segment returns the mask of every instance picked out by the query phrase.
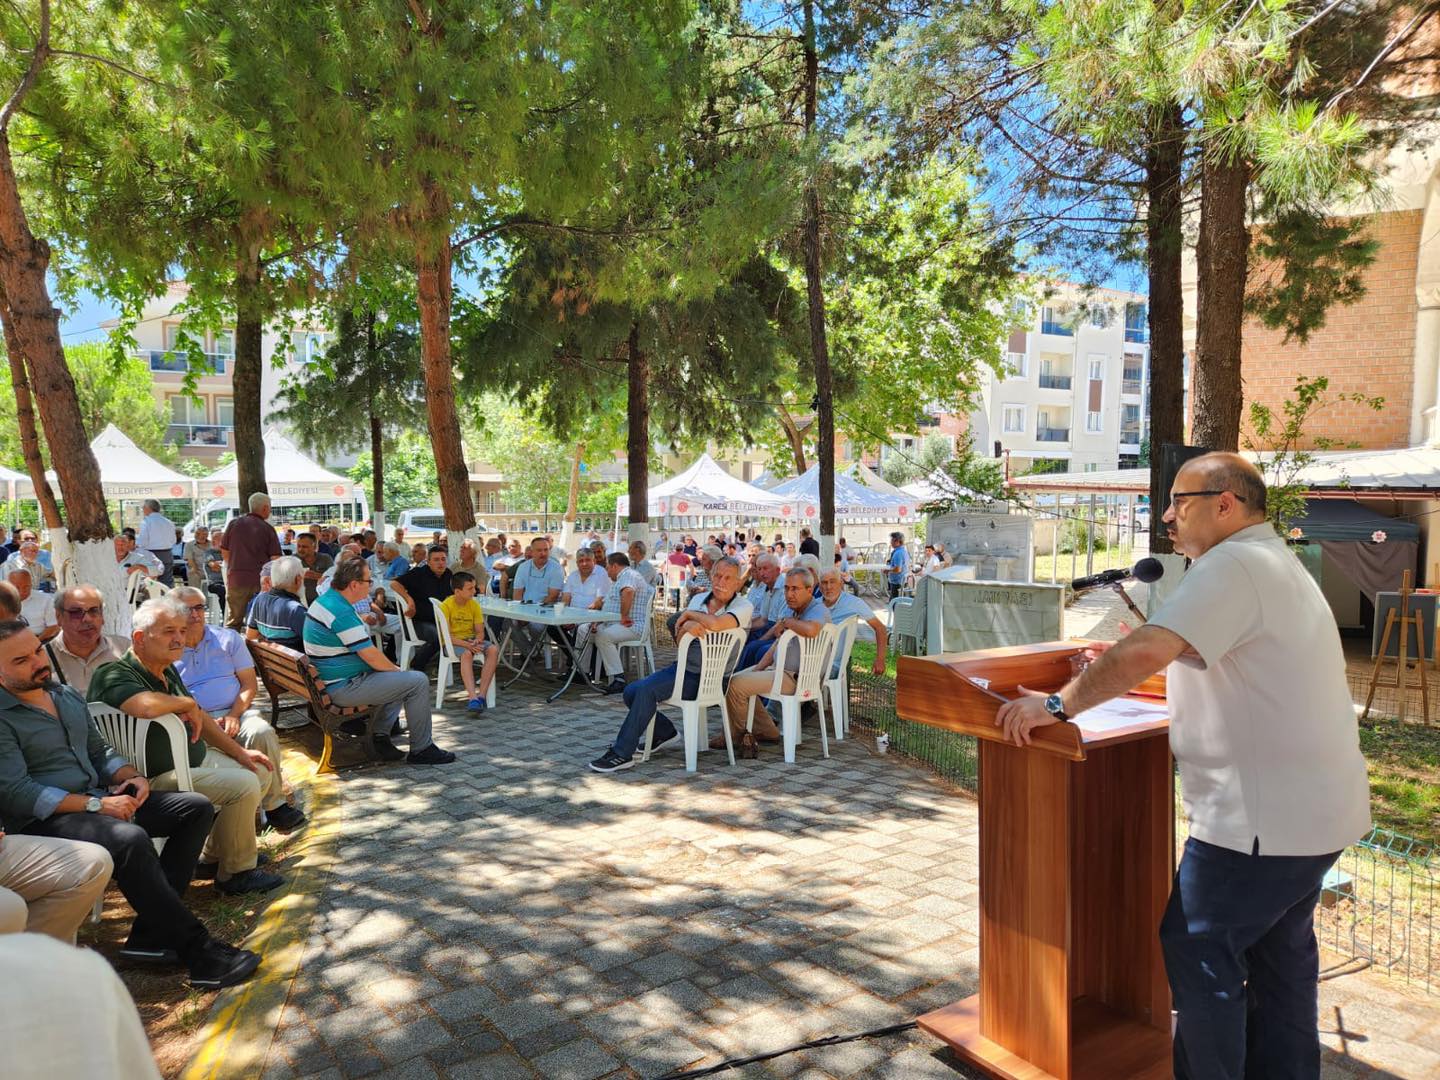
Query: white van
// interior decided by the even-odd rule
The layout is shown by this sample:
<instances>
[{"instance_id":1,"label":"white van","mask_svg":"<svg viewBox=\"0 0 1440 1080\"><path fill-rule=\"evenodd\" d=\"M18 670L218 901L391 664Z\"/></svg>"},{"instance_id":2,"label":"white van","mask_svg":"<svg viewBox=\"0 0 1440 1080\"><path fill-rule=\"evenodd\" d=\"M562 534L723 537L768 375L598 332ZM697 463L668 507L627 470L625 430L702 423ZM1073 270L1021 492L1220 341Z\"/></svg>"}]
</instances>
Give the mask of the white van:
<instances>
[{"instance_id":1,"label":"white van","mask_svg":"<svg viewBox=\"0 0 1440 1080\"><path fill-rule=\"evenodd\" d=\"M418 508L402 511L394 525L405 530L406 535L416 532L422 533L447 532L444 511L440 508ZM484 523L477 520L476 529L480 534L488 531Z\"/></svg>"}]
</instances>

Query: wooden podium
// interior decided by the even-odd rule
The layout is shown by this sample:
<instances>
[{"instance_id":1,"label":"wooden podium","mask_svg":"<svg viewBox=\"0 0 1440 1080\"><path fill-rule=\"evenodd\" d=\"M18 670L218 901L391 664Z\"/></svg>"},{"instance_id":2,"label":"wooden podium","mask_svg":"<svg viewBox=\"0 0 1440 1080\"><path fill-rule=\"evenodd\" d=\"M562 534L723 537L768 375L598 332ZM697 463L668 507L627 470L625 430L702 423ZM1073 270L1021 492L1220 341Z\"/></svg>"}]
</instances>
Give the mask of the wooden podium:
<instances>
[{"instance_id":1,"label":"wooden podium","mask_svg":"<svg viewBox=\"0 0 1440 1080\"><path fill-rule=\"evenodd\" d=\"M1079 642L1059 642L899 660L896 709L901 718L978 736L980 770L980 993L920 1017L918 1026L944 1040L964 1059L992 1077L1008 1080L1080 1080L1084 1078L1166 1080L1172 1076L1170 998L1157 936L1173 875L1175 802L1167 718L1091 731L1063 722L1035 730L1027 748L1004 742L993 722L1001 701L1016 696L1017 685L1053 693L1070 679L1070 657L1085 647ZM1164 677L1155 677L1137 689L1136 696L1164 700Z\"/></svg>"}]
</instances>

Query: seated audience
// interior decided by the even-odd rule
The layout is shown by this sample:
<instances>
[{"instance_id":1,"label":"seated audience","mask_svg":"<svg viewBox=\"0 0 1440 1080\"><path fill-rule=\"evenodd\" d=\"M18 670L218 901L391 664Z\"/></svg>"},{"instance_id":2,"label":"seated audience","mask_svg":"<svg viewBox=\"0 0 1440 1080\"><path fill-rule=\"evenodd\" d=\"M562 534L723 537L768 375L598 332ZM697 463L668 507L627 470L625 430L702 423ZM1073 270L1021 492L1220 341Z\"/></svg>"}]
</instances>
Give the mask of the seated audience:
<instances>
[{"instance_id":1,"label":"seated audience","mask_svg":"<svg viewBox=\"0 0 1440 1080\"><path fill-rule=\"evenodd\" d=\"M658 586L658 572L655 564L649 561L647 557L647 547L644 541L634 540L627 546L630 567L642 578L649 587L654 588Z\"/></svg>"},{"instance_id":2,"label":"seated audience","mask_svg":"<svg viewBox=\"0 0 1440 1080\"><path fill-rule=\"evenodd\" d=\"M434 744L431 734L430 684L423 671L398 669L374 643L353 605L369 596L372 580L367 564L361 559L342 560L335 569L331 589L321 595L309 610L304 632L305 651L316 668L331 699L340 706L385 706L376 710L372 724L377 751L383 759L397 760L403 756L389 739L402 704L405 712L410 749L407 760L413 764L449 764L456 756Z\"/></svg>"},{"instance_id":3,"label":"seated audience","mask_svg":"<svg viewBox=\"0 0 1440 1080\"><path fill-rule=\"evenodd\" d=\"M596 561L592 549L583 546L577 550L575 558L575 569L568 574L563 584L560 599L567 607L592 608L598 609L603 603L610 581L606 573Z\"/></svg>"},{"instance_id":4,"label":"seated audience","mask_svg":"<svg viewBox=\"0 0 1440 1080\"><path fill-rule=\"evenodd\" d=\"M800 542L798 548L799 554L808 554L818 557L820 553L820 543L812 536L812 530L808 527L803 527L799 530Z\"/></svg>"},{"instance_id":5,"label":"seated audience","mask_svg":"<svg viewBox=\"0 0 1440 1080\"><path fill-rule=\"evenodd\" d=\"M484 639L484 615L476 597L478 585L475 575L465 571L454 571L451 579L453 594L441 604L459 661L460 674L467 694L467 708L474 712L484 712L487 707L486 699L499 660L499 651L496 645ZM474 673L474 658L481 655L483 665L478 685Z\"/></svg>"},{"instance_id":6,"label":"seated audience","mask_svg":"<svg viewBox=\"0 0 1440 1080\"><path fill-rule=\"evenodd\" d=\"M259 965L259 956L216 941L182 902L215 815L211 801L199 792L158 791L104 741L83 697L73 688L55 683L42 645L24 623L0 621L0 813L8 827L24 834L97 843L111 855L114 878L137 915L121 957L187 965L192 987L214 989L245 981ZM168 838L158 856L151 837Z\"/></svg>"},{"instance_id":7,"label":"seated audience","mask_svg":"<svg viewBox=\"0 0 1440 1080\"><path fill-rule=\"evenodd\" d=\"M626 684L623 678L624 668L619 646L622 642L642 639L646 628L632 617L632 612L638 615L651 588L630 564L629 556L616 551L607 557L605 574L610 587L602 601L602 611L620 614L620 622L589 624L586 635L599 655L608 684L603 692L610 694L623 692Z\"/></svg>"},{"instance_id":8,"label":"seated audience","mask_svg":"<svg viewBox=\"0 0 1440 1080\"><path fill-rule=\"evenodd\" d=\"M186 583L201 585L219 600L222 617L225 609L226 595L223 579L223 569L220 549L211 541L209 528L203 525L196 528L193 540L184 544L182 555L182 560L186 568Z\"/></svg>"},{"instance_id":9,"label":"seated audience","mask_svg":"<svg viewBox=\"0 0 1440 1080\"><path fill-rule=\"evenodd\" d=\"M0 828L0 934L22 933L46 934L73 946L76 933L104 892L113 870L113 860L105 848L91 842L39 836L8 835Z\"/></svg>"},{"instance_id":10,"label":"seated audience","mask_svg":"<svg viewBox=\"0 0 1440 1080\"><path fill-rule=\"evenodd\" d=\"M176 597L147 600L134 614L131 648L119 661L102 666L92 679L89 696L134 716L152 718L174 713L193 730L192 741L187 749L193 789L209 798L216 808L215 822L201 862L215 865L217 889L232 894L269 891L283 883L281 876L259 869L255 830L256 812L276 766L264 752L242 746L196 701L179 676L176 666L183 653L188 610ZM146 738L146 772L154 790L175 791L178 785L169 737L159 725L151 727Z\"/></svg>"},{"instance_id":11,"label":"seated audience","mask_svg":"<svg viewBox=\"0 0 1440 1080\"><path fill-rule=\"evenodd\" d=\"M410 563L411 569L425 565L427 560L427 545L422 542L415 542L410 549Z\"/></svg>"},{"instance_id":12,"label":"seated audience","mask_svg":"<svg viewBox=\"0 0 1440 1080\"><path fill-rule=\"evenodd\" d=\"M16 589L20 600L20 615L44 642L58 634L53 596L36 590L32 575L24 568L13 568L7 574L7 582Z\"/></svg>"},{"instance_id":13,"label":"seated audience","mask_svg":"<svg viewBox=\"0 0 1440 1080\"><path fill-rule=\"evenodd\" d=\"M747 644L765 635L774 623L788 612L784 596L784 588L780 581L780 562L776 556L764 551L756 557L753 572L754 581L747 594L753 613L747 636Z\"/></svg>"},{"instance_id":14,"label":"seated audience","mask_svg":"<svg viewBox=\"0 0 1440 1080\"><path fill-rule=\"evenodd\" d=\"M798 553L795 543L784 544L783 552L780 557L780 564L782 572L788 572L793 566Z\"/></svg>"},{"instance_id":15,"label":"seated audience","mask_svg":"<svg viewBox=\"0 0 1440 1080\"><path fill-rule=\"evenodd\" d=\"M62 684L71 686L88 700L90 684L95 673L101 666L120 659L130 646L124 638L103 633L104 609L102 594L93 586L81 585L62 590L55 598L54 605L60 632L44 645L54 677Z\"/></svg>"},{"instance_id":16,"label":"seated audience","mask_svg":"<svg viewBox=\"0 0 1440 1080\"><path fill-rule=\"evenodd\" d=\"M805 568L792 568L785 576L785 597L790 612L772 626L770 633L776 640L788 630L803 638L815 638L830 620L829 613L822 600L814 597L813 577ZM737 671L731 679L726 694L726 709L733 738L738 739L746 732L750 701L773 687L776 648L772 645L758 663L748 669ZM785 651L786 655L778 661L785 669L780 691L786 694L793 692L801 658L801 643L791 641ZM752 729L759 743L776 743L780 741L780 732L769 712L762 706L755 710ZM711 748L724 747L725 740L722 734L711 739Z\"/></svg>"},{"instance_id":17,"label":"seated audience","mask_svg":"<svg viewBox=\"0 0 1440 1080\"><path fill-rule=\"evenodd\" d=\"M372 567L372 575L385 582L392 581L407 572L411 567L405 553L407 549L396 543L386 542L378 546L379 553L376 560L380 565L379 573L375 574Z\"/></svg>"},{"instance_id":18,"label":"seated audience","mask_svg":"<svg viewBox=\"0 0 1440 1080\"><path fill-rule=\"evenodd\" d=\"M322 528L317 537L317 551L333 559L339 553L340 545L337 528L327 526Z\"/></svg>"},{"instance_id":19,"label":"seated audience","mask_svg":"<svg viewBox=\"0 0 1440 1080\"><path fill-rule=\"evenodd\" d=\"M187 613L183 652L175 665L176 672L200 708L212 716L221 729L245 749L262 752L271 764L268 773L256 772L262 783L260 806L269 825L281 833L290 833L305 823L305 815L287 803L282 766L282 753L276 732L253 705L259 686L253 660L242 636L228 628L207 626L203 593L191 586L176 588L174 598Z\"/></svg>"},{"instance_id":20,"label":"seated audience","mask_svg":"<svg viewBox=\"0 0 1440 1080\"><path fill-rule=\"evenodd\" d=\"M856 640L874 643L876 647L876 655L872 668L872 675L884 675L888 646L888 631L883 621L876 614L872 608L857 597L844 591L844 585L839 569L832 569L821 576L820 585L822 600L829 612L832 624L839 624L854 617L860 621L856 633ZM841 657L837 655L832 665L831 678L838 676Z\"/></svg>"},{"instance_id":21,"label":"seated audience","mask_svg":"<svg viewBox=\"0 0 1440 1080\"><path fill-rule=\"evenodd\" d=\"M314 602L320 582L334 564L335 556L321 551L316 537L308 532L297 536L295 547L295 556L301 562L303 569L303 599L307 605Z\"/></svg>"},{"instance_id":22,"label":"seated audience","mask_svg":"<svg viewBox=\"0 0 1440 1080\"><path fill-rule=\"evenodd\" d=\"M53 584L54 574L43 558L45 554L31 531L26 530L21 533L21 539L15 552L5 559L2 569L6 580L10 580L10 575L19 570L28 573L32 580L33 588L37 591Z\"/></svg>"},{"instance_id":23,"label":"seated audience","mask_svg":"<svg viewBox=\"0 0 1440 1080\"><path fill-rule=\"evenodd\" d=\"M436 544L430 548L424 565L414 567L390 583L390 589L394 592L405 615L410 618L416 633L422 642L411 658L410 670L424 671L439 652L439 641L431 599L442 602L453 594L452 573L448 566L448 550Z\"/></svg>"},{"instance_id":24,"label":"seated audience","mask_svg":"<svg viewBox=\"0 0 1440 1080\"><path fill-rule=\"evenodd\" d=\"M479 545L475 539L468 537L462 541L456 558L451 566L452 571L463 571L470 574L478 579L485 575L485 567L481 561Z\"/></svg>"},{"instance_id":25,"label":"seated audience","mask_svg":"<svg viewBox=\"0 0 1440 1080\"><path fill-rule=\"evenodd\" d=\"M515 603L537 605L552 605L561 597L565 582L565 575L559 563L550 558L551 548L548 538L539 537L531 542L529 559L513 568L511 598ZM521 623L513 629L531 644L541 628L540 624Z\"/></svg>"},{"instance_id":26,"label":"seated audience","mask_svg":"<svg viewBox=\"0 0 1440 1080\"><path fill-rule=\"evenodd\" d=\"M126 574L142 573L152 578L158 578L163 569L158 559L148 551L136 547L134 539L122 533L114 538L117 561Z\"/></svg>"},{"instance_id":27,"label":"seated audience","mask_svg":"<svg viewBox=\"0 0 1440 1080\"><path fill-rule=\"evenodd\" d=\"M270 564L269 573L270 588L256 596L251 605L246 624L246 637L260 639L299 651L303 651L303 630L307 612L306 606L301 602L299 594L306 571L304 564L298 556L283 556Z\"/></svg>"},{"instance_id":28,"label":"seated audience","mask_svg":"<svg viewBox=\"0 0 1440 1080\"><path fill-rule=\"evenodd\" d=\"M709 572L713 564L725 556L720 548L714 545L708 545L699 549L695 560L696 568L687 582L687 590L691 597L711 589Z\"/></svg>"},{"instance_id":29,"label":"seated audience","mask_svg":"<svg viewBox=\"0 0 1440 1080\"><path fill-rule=\"evenodd\" d=\"M645 678L626 685L623 696L629 711L612 745L588 766L595 772L608 773L631 768L635 752L652 718L656 721L651 751L673 746L681 738L672 722L657 709L658 703L672 694L676 678L678 660ZM749 625L751 614L749 602L738 594L741 572L736 561L722 557L711 566L711 589L695 597L676 625L676 639L682 646L685 638L703 635L707 632ZM689 651L681 694L694 695L698 689L701 664L701 649L697 645Z\"/></svg>"}]
</instances>

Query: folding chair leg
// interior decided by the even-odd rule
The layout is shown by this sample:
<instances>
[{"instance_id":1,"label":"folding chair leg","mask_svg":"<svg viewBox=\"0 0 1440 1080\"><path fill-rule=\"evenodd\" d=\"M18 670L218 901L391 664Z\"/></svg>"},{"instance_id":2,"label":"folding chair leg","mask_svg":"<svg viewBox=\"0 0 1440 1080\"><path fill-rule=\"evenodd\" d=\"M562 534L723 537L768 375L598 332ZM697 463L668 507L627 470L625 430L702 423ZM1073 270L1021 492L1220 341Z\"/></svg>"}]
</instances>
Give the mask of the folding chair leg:
<instances>
[{"instance_id":1,"label":"folding chair leg","mask_svg":"<svg viewBox=\"0 0 1440 1080\"><path fill-rule=\"evenodd\" d=\"M700 707L693 702L683 702L682 707L682 716L683 738L687 772L697 772L699 743L701 738Z\"/></svg>"},{"instance_id":2,"label":"folding chair leg","mask_svg":"<svg viewBox=\"0 0 1440 1080\"><path fill-rule=\"evenodd\" d=\"M799 702L792 696L788 696L781 699L782 711L782 731L784 758L786 763L794 763L799 732L800 709Z\"/></svg>"}]
</instances>

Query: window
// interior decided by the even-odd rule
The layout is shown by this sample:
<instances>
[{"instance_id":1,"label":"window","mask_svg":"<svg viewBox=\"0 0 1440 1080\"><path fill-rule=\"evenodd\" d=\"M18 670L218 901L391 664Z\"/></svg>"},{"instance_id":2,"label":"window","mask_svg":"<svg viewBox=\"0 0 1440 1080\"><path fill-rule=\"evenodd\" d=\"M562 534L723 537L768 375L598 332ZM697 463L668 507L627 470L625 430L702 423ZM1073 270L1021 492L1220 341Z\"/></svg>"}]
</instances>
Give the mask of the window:
<instances>
[{"instance_id":1,"label":"window","mask_svg":"<svg viewBox=\"0 0 1440 1080\"><path fill-rule=\"evenodd\" d=\"M1111 325L1114 320L1115 313L1113 308L1108 304L1091 305L1089 316L1089 325L1094 328L1103 329Z\"/></svg>"},{"instance_id":2,"label":"window","mask_svg":"<svg viewBox=\"0 0 1440 1080\"><path fill-rule=\"evenodd\" d=\"M1024 433L1026 425L1026 408L1023 404L1019 405L1007 405L1003 406L1003 415L1002 430L1006 433Z\"/></svg>"},{"instance_id":3,"label":"window","mask_svg":"<svg viewBox=\"0 0 1440 1080\"><path fill-rule=\"evenodd\" d=\"M1093 381L1102 381L1104 377L1105 358L1096 356L1092 354L1088 359L1089 379Z\"/></svg>"},{"instance_id":4,"label":"window","mask_svg":"<svg viewBox=\"0 0 1440 1080\"><path fill-rule=\"evenodd\" d=\"M1148 308L1144 302L1130 302L1125 305L1125 331L1124 338L1127 343L1137 343L1142 344L1148 341Z\"/></svg>"},{"instance_id":5,"label":"window","mask_svg":"<svg viewBox=\"0 0 1440 1080\"><path fill-rule=\"evenodd\" d=\"M1089 433L1100 433L1102 430L1102 413L1098 411L1087 411L1086 418L1086 431Z\"/></svg>"},{"instance_id":6,"label":"window","mask_svg":"<svg viewBox=\"0 0 1440 1080\"><path fill-rule=\"evenodd\" d=\"M164 350L169 351L177 348L180 327L181 323L171 322L167 322L162 325L162 342Z\"/></svg>"},{"instance_id":7,"label":"window","mask_svg":"<svg viewBox=\"0 0 1440 1080\"><path fill-rule=\"evenodd\" d=\"M173 395L168 399L170 407L172 424L181 425L194 425L205 424L207 420L206 409L204 402L197 402L184 395Z\"/></svg>"},{"instance_id":8,"label":"window","mask_svg":"<svg viewBox=\"0 0 1440 1080\"><path fill-rule=\"evenodd\" d=\"M1046 305L1041 309L1041 333L1063 336L1073 336L1074 332L1072 327L1065 325L1064 320L1069 317L1070 313L1068 309Z\"/></svg>"},{"instance_id":9,"label":"window","mask_svg":"<svg viewBox=\"0 0 1440 1080\"><path fill-rule=\"evenodd\" d=\"M234 403L232 397L217 397L215 401L216 409L216 423L223 428L234 428Z\"/></svg>"},{"instance_id":10,"label":"window","mask_svg":"<svg viewBox=\"0 0 1440 1080\"><path fill-rule=\"evenodd\" d=\"M1005 358L1006 366L1013 372L1012 377L1023 378L1028 377L1028 354L1024 352L1007 352Z\"/></svg>"},{"instance_id":11,"label":"window","mask_svg":"<svg viewBox=\"0 0 1440 1080\"><path fill-rule=\"evenodd\" d=\"M1141 427L1140 406L1135 404L1123 404L1122 409L1120 435L1120 443L1138 445L1141 441Z\"/></svg>"},{"instance_id":12,"label":"window","mask_svg":"<svg viewBox=\"0 0 1440 1080\"><path fill-rule=\"evenodd\" d=\"M312 332L304 334L303 345L300 355L301 362L312 365L322 358L329 346L330 334Z\"/></svg>"},{"instance_id":13,"label":"window","mask_svg":"<svg viewBox=\"0 0 1440 1080\"><path fill-rule=\"evenodd\" d=\"M226 357L233 357L235 350L233 330L221 330L214 333L214 353Z\"/></svg>"}]
</instances>

